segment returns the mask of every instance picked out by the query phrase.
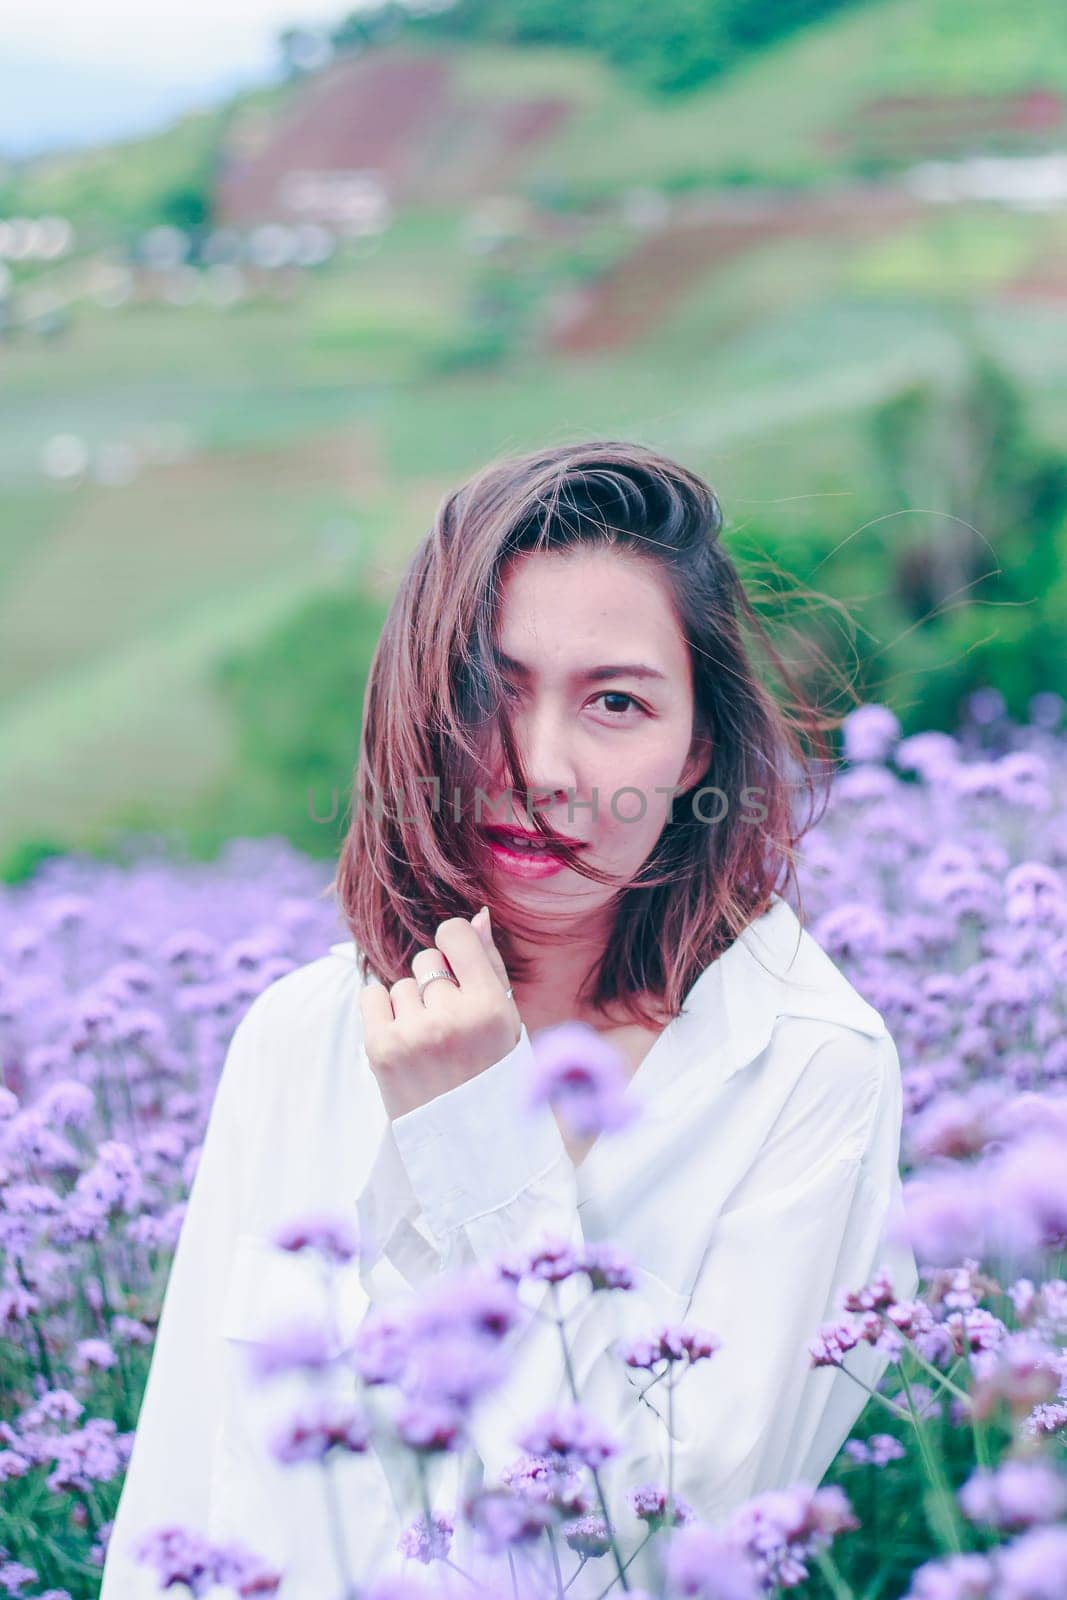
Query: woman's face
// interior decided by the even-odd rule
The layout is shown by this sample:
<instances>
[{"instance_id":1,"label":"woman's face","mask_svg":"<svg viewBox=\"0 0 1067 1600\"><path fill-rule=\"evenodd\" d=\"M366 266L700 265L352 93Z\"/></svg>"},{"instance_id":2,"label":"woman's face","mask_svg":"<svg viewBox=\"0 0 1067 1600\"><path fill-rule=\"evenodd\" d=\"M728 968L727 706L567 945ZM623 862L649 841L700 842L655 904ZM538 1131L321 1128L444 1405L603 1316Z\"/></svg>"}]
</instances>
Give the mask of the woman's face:
<instances>
[{"instance_id":1,"label":"woman's face","mask_svg":"<svg viewBox=\"0 0 1067 1600\"><path fill-rule=\"evenodd\" d=\"M562 552L536 552L516 557L503 569L496 643L515 735L530 782L530 804L556 833L582 843L582 858L615 874L634 875L651 852L670 814L671 791L688 788L707 767L708 748L693 739L694 705L690 654L673 610L666 584L647 562L604 547ZM514 853L498 840L491 843L491 875L500 898L529 910L588 912L609 902L617 891L585 878L546 854ZM510 804L500 803L507 790L499 732L494 729L490 745L488 794L493 804L481 807L481 827L489 834L510 822L529 832L525 792L515 787Z\"/></svg>"}]
</instances>

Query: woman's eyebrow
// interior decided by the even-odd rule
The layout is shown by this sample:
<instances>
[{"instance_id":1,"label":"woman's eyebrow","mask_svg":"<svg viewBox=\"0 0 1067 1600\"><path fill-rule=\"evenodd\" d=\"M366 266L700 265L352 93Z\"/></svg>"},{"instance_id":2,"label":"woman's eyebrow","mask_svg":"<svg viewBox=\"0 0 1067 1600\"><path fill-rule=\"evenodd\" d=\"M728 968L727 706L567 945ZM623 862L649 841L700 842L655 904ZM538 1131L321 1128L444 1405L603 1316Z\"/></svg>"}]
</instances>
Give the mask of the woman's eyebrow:
<instances>
[{"instance_id":1,"label":"woman's eyebrow","mask_svg":"<svg viewBox=\"0 0 1067 1600\"><path fill-rule=\"evenodd\" d=\"M579 683L590 683L623 676L645 679L667 681L667 675L658 669L643 663L616 663L598 665L576 671L570 674L571 681ZM498 666L519 676L528 677L534 675L526 664L497 649L494 653L494 660Z\"/></svg>"}]
</instances>

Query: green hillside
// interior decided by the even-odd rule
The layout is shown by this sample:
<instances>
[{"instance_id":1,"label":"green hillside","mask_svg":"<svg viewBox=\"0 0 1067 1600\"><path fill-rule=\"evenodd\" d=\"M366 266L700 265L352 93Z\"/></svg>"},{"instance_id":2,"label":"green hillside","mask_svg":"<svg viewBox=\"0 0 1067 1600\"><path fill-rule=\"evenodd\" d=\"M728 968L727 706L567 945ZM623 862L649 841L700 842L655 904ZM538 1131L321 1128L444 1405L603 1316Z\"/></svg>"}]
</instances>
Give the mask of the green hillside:
<instances>
[{"instance_id":1,"label":"green hillside","mask_svg":"<svg viewBox=\"0 0 1067 1600\"><path fill-rule=\"evenodd\" d=\"M655 96L587 50L405 38L364 53L357 67L441 59L463 116L466 157L421 124L408 148L426 183L377 237L352 241L321 267L250 284L236 303L166 302L149 286L114 305L100 301L93 274L113 270L143 225L192 216L232 141L278 138L316 84L298 79L147 140L37 164L9 178L0 211L63 212L79 226L79 250L59 264L15 267L15 308L41 292L62 306L62 326L45 336L29 316L0 346L0 760L19 776L0 809L0 855L12 871L49 843L104 845L119 824L168 827L202 847L242 826L286 831L328 854L337 829L308 824L300 774L346 788L358 742L359 688L380 609L443 491L493 453L581 435L631 435L673 452L707 474L723 498L731 544L828 591L854 611L855 628L838 642L862 692L885 692L907 723L949 718L954 695L998 675L1018 708L1037 687L1064 686L1064 512L1057 453L1067 417L1067 215L968 202L929 207L893 180L935 130L939 154L1054 148L1046 100L1040 130L987 101L953 102L947 122L920 96L1017 96L1067 88L1067 46L1056 9L1040 0L1023 27L1004 4L867 0L775 43L718 80L687 94ZM571 116L516 151L507 177L478 188L478 142L491 140L500 105L566 100ZM57 434L76 438L94 466L71 480L49 479L42 465ZM282 676L286 659L316 697L301 715ZM330 604L349 596L361 619L348 646ZM435 185L470 156L469 178L446 200ZM135 464L128 474L96 470L117 451ZM975 565L980 547L994 550L1002 576ZM987 356L1006 377L1010 399L984 373ZM662 196L652 225L647 189Z\"/></svg>"},{"instance_id":2,"label":"green hillside","mask_svg":"<svg viewBox=\"0 0 1067 1600\"><path fill-rule=\"evenodd\" d=\"M380 51L451 56L463 87L473 96L556 94L574 103L576 114L561 133L532 154L525 176L533 192L571 198L643 182L675 187L727 181L812 183L831 176L890 170L912 159L908 128L918 137L930 124L914 112L863 120L869 103L896 96L1012 96L1043 89L1067 94L1067 33L1059 0L1032 0L1021 27L1018 6L997 0L861 0L745 58L721 79L682 94L645 90L589 50L508 46L414 36ZM242 117L283 114L304 87L299 80L239 97L224 110L182 118L170 131L99 152L47 158L8 174L0 190L4 211L51 212L126 223L176 219L189 197L210 183L220 150ZM946 153L978 149L1039 149L1043 137L968 115L963 105L947 126Z\"/></svg>"}]
</instances>

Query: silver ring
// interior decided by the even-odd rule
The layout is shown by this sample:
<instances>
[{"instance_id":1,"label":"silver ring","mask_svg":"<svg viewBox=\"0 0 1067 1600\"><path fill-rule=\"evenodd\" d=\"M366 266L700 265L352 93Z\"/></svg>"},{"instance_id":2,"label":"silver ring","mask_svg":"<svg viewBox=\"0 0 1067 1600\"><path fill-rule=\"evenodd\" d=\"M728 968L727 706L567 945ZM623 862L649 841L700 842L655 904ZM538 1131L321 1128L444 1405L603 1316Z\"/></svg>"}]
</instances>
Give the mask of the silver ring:
<instances>
[{"instance_id":1,"label":"silver ring","mask_svg":"<svg viewBox=\"0 0 1067 1600\"><path fill-rule=\"evenodd\" d=\"M511 998L513 994L513 988L509 985L505 991L505 995L507 998Z\"/></svg>"},{"instance_id":2,"label":"silver ring","mask_svg":"<svg viewBox=\"0 0 1067 1600\"><path fill-rule=\"evenodd\" d=\"M424 990L434 979L447 978L459 987L458 981L451 972L444 969L435 969L418 982L418 993L421 1002Z\"/></svg>"}]
</instances>

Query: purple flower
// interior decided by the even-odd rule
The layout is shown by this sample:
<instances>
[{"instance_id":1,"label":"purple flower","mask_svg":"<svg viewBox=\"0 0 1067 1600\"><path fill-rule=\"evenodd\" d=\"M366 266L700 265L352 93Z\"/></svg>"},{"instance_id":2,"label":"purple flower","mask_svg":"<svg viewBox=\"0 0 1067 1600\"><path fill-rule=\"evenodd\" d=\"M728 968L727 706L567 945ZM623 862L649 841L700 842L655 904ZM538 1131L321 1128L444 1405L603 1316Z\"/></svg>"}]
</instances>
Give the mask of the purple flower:
<instances>
[{"instance_id":1,"label":"purple flower","mask_svg":"<svg viewBox=\"0 0 1067 1600\"><path fill-rule=\"evenodd\" d=\"M1014 1412L1022 1412L1042 1403L1049 1403L1058 1398L1062 1377L1062 1357L1060 1351L1047 1345L1033 1330L1021 1330L1010 1334L1002 1340L988 1361L983 1363L972 1389L972 1398L976 1417L983 1418L1000 1402L1005 1402Z\"/></svg>"},{"instance_id":2,"label":"purple flower","mask_svg":"<svg viewBox=\"0 0 1067 1600\"><path fill-rule=\"evenodd\" d=\"M89 1492L93 1484L110 1482L120 1476L127 1462L127 1452L122 1442L127 1436L118 1436L115 1422L110 1419L96 1417L88 1420L80 1430L56 1436L48 1444L42 1439L38 1444L41 1460L51 1459L56 1463L46 1478L47 1486L55 1492L70 1491Z\"/></svg>"},{"instance_id":3,"label":"purple flower","mask_svg":"<svg viewBox=\"0 0 1067 1600\"><path fill-rule=\"evenodd\" d=\"M677 1596L696 1597L700 1600L758 1600L763 1593L754 1564L727 1535L700 1524L693 1524L673 1531L666 1552L666 1572L670 1593Z\"/></svg>"},{"instance_id":4,"label":"purple flower","mask_svg":"<svg viewBox=\"0 0 1067 1600\"><path fill-rule=\"evenodd\" d=\"M464 1332L490 1345L503 1339L520 1320L521 1306L513 1289L498 1274L479 1267L473 1267L453 1275L422 1294L411 1314L411 1332L414 1339L431 1339L448 1332Z\"/></svg>"},{"instance_id":5,"label":"purple flower","mask_svg":"<svg viewBox=\"0 0 1067 1600\"><path fill-rule=\"evenodd\" d=\"M849 1311L863 1311L885 1309L894 1304L895 1294L891 1278L887 1269L881 1266L865 1287L858 1291L846 1293L842 1301L842 1309Z\"/></svg>"},{"instance_id":6,"label":"purple flower","mask_svg":"<svg viewBox=\"0 0 1067 1600\"><path fill-rule=\"evenodd\" d=\"M865 704L857 707L845 716L841 724L845 754L851 762L878 762L886 760L901 731L898 719L888 707L880 704Z\"/></svg>"},{"instance_id":7,"label":"purple flower","mask_svg":"<svg viewBox=\"0 0 1067 1600\"><path fill-rule=\"evenodd\" d=\"M661 1364L671 1365L682 1362L691 1365L714 1354L721 1347L721 1340L712 1332L692 1325L665 1325L651 1335L641 1336L620 1346L619 1352L625 1364L634 1368L650 1370Z\"/></svg>"},{"instance_id":8,"label":"purple flower","mask_svg":"<svg viewBox=\"0 0 1067 1600\"><path fill-rule=\"evenodd\" d=\"M580 1260L580 1268L589 1278L591 1287L594 1291L613 1290L629 1291L635 1287L634 1269L623 1253L610 1243L595 1243L586 1246Z\"/></svg>"},{"instance_id":9,"label":"purple flower","mask_svg":"<svg viewBox=\"0 0 1067 1600\"><path fill-rule=\"evenodd\" d=\"M781 1490L767 1491L748 1500L730 1517L726 1532L749 1553L765 1585L793 1586L807 1577L807 1559L824 1549L837 1534L860 1527L845 1493L838 1485L815 1489L802 1482Z\"/></svg>"},{"instance_id":10,"label":"purple flower","mask_svg":"<svg viewBox=\"0 0 1067 1600\"><path fill-rule=\"evenodd\" d=\"M577 1246L559 1235L547 1235L539 1245L524 1251L513 1251L500 1258L497 1263L498 1275L507 1281L517 1284L525 1280L559 1283L585 1273L594 1292L633 1289L635 1280L633 1266L621 1251L609 1242Z\"/></svg>"},{"instance_id":11,"label":"purple flower","mask_svg":"<svg viewBox=\"0 0 1067 1600\"><path fill-rule=\"evenodd\" d=\"M885 953L890 936L890 928L887 920L877 907L847 901L837 905L819 918L813 929L813 935L826 952L834 959L856 959Z\"/></svg>"},{"instance_id":12,"label":"purple flower","mask_svg":"<svg viewBox=\"0 0 1067 1600\"><path fill-rule=\"evenodd\" d=\"M426 1565L435 1560L441 1560L448 1556L454 1532L454 1519L447 1514L434 1512L431 1525L423 1514L403 1530L397 1542L397 1548L407 1559L414 1559Z\"/></svg>"},{"instance_id":13,"label":"purple flower","mask_svg":"<svg viewBox=\"0 0 1067 1600\"><path fill-rule=\"evenodd\" d=\"M1009 1145L982 1173L987 1205L987 1238L992 1249L1005 1256L1039 1258L1046 1251L1063 1249L1067 1243L1067 1137L1061 1129L1037 1130Z\"/></svg>"},{"instance_id":14,"label":"purple flower","mask_svg":"<svg viewBox=\"0 0 1067 1600\"><path fill-rule=\"evenodd\" d=\"M168 1525L155 1528L136 1541L131 1553L137 1562L151 1566L157 1577L160 1587L165 1589L176 1584L184 1584L194 1596L204 1595L215 1582L215 1560L213 1548L206 1539L180 1526Z\"/></svg>"},{"instance_id":15,"label":"purple flower","mask_svg":"<svg viewBox=\"0 0 1067 1600\"><path fill-rule=\"evenodd\" d=\"M988 1556L976 1554L962 1554L949 1557L943 1561L927 1561L914 1570L905 1600L993 1600L994 1592L1000 1597L1001 1591L995 1588L995 1570Z\"/></svg>"},{"instance_id":16,"label":"purple flower","mask_svg":"<svg viewBox=\"0 0 1067 1600\"><path fill-rule=\"evenodd\" d=\"M0 1484L13 1479L26 1476L34 1464L32 1459L16 1450L4 1448L0 1450Z\"/></svg>"},{"instance_id":17,"label":"purple flower","mask_svg":"<svg viewBox=\"0 0 1067 1600\"><path fill-rule=\"evenodd\" d=\"M576 1553L586 1558L594 1558L604 1556L611 1547L607 1524L601 1515L589 1514L564 1525L563 1535L568 1547Z\"/></svg>"},{"instance_id":18,"label":"purple flower","mask_svg":"<svg viewBox=\"0 0 1067 1600\"><path fill-rule=\"evenodd\" d=\"M85 1406L67 1389L52 1389L45 1392L36 1401L21 1412L18 1419L20 1429L25 1433L74 1423L84 1414Z\"/></svg>"},{"instance_id":19,"label":"purple flower","mask_svg":"<svg viewBox=\"0 0 1067 1600\"><path fill-rule=\"evenodd\" d=\"M84 1372L94 1368L106 1370L116 1365L117 1359L115 1351L106 1340L93 1338L79 1341L75 1348L72 1365L76 1371Z\"/></svg>"},{"instance_id":20,"label":"purple flower","mask_svg":"<svg viewBox=\"0 0 1067 1600\"><path fill-rule=\"evenodd\" d=\"M596 1470L616 1452L616 1441L589 1412L577 1405L570 1405L543 1414L525 1430L519 1441L522 1448L533 1454L545 1457L555 1467L582 1466Z\"/></svg>"},{"instance_id":21,"label":"purple flower","mask_svg":"<svg viewBox=\"0 0 1067 1600\"><path fill-rule=\"evenodd\" d=\"M949 1265L970 1254L984 1254L986 1220L988 1215L987 1190L979 1174L973 1168L956 1167L932 1170L905 1180L903 1187L904 1212L902 1217L894 1217L890 1224L893 1234L911 1243L918 1261L934 1265Z\"/></svg>"},{"instance_id":22,"label":"purple flower","mask_svg":"<svg viewBox=\"0 0 1067 1600\"><path fill-rule=\"evenodd\" d=\"M351 1260L358 1251L358 1236L352 1223L343 1216L311 1216L287 1223L276 1231L273 1242L281 1249L294 1252L310 1249L318 1251L332 1263L343 1264Z\"/></svg>"},{"instance_id":23,"label":"purple flower","mask_svg":"<svg viewBox=\"0 0 1067 1600\"><path fill-rule=\"evenodd\" d=\"M539 1540L546 1529L553 1527L557 1513L547 1501L492 1488L475 1495L466 1505L466 1518L483 1547L491 1553L498 1554L510 1548Z\"/></svg>"},{"instance_id":24,"label":"purple flower","mask_svg":"<svg viewBox=\"0 0 1067 1600\"><path fill-rule=\"evenodd\" d=\"M1003 1461L994 1473L977 1469L958 1492L958 1498L965 1515L971 1520L1003 1531L1016 1532L1036 1524L1056 1522L1067 1513L1067 1479L1049 1462L1041 1460L1010 1460Z\"/></svg>"},{"instance_id":25,"label":"purple flower","mask_svg":"<svg viewBox=\"0 0 1067 1600\"><path fill-rule=\"evenodd\" d=\"M229 1587L243 1600L249 1600L253 1597L277 1595L284 1575L257 1554L238 1543L215 1546L213 1564L216 1583Z\"/></svg>"},{"instance_id":26,"label":"purple flower","mask_svg":"<svg viewBox=\"0 0 1067 1600\"><path fill-rule=\"evenodd\" d=\"M906 1454L904 1447L893 1435L877 1433L870 1436L868 1440L850 1439L844 1444L843 1451L853 1460L861 1464L869 1464L879 1468L884 1467L889 1461L903 1458Z\"/></svg>"},{"instance_id":27,"label":"purple flower","mask_svg":"<svg viewBox=\"0 0 1067 1600\"><path fill-rule=\"evenodd\" d=\"M469 1408L478 1398L499 1384L507 1374L508 1365L498 1345L476 1337L470 1330L450 1328L432 1336L413 1341L400 1384L405 1394L427 1401L437 1401L461 1409Z\"/></svg>"},{"instance_id":28,"label":"purple flower","mask_svg":"<svg viewBox=\"0 0 1067 1600\"><path fill-rule=\"evenodd\" d=\"M1020 1536L1013 1542L996 1550L993 1556L999 1586L996 1592L1007 1600L1059 1600L1067 1590L1067 1528L1059 1527L1036 1527Z\"/></svg>"},{"instance_id":29,"label":"purple flower","mask_svg":"<svg viewBox=\"0 0 1067 1600\"><path fill-rule=\"evenodd\" d=\"M523 1252L513 1252L502 1258L498 1264L498 1271L505 1280L518 1283L525 1279L553 1283L563 1282L581 1270L579 1254L569 1241L557 1235L547 1235L540 1245Z\"/></svg>"},{"instance_id":30,"label":"purple flower","mask_svg":"<svg viewBox=\"0 0 1067 1600\"><path fill-rule=\"evenodd\" d=\"M430 1454L448 1452L462 1445L466 1438L464 1414L455 1406L426 1400L410 1399L401 1406L395 1417L396 1432L401 1441L419 1454Z\"/></svg>"},{"instance_id":31,"label":"purple flower","mask_svg":"<svg viewBox=\"0 0 1067 1600\"><path fill-rule=\"evenodd\" d=\"M422 1454L455 1449L466 1440L468 1412L478 1400L501 1381L508 1370L500 1343L517 1323L521 1310L514 1287L495 1273L478 1267L433 1283L412 1302L398 1309L383 1308L368 1313L354 1341L353 1363L366 1384L396 1386L402 1400L393 1420L400 1440Z\"/></svg>"},{"instance_id":32,"label":"purple flower","mask_svg":"<svg viewBox=\"0 0 1067 1600\"><path fill-rule=\"evenodd\" d=\"M329 1397L316 1399L275 1434L272 1440L272 1451L275 1457L285 1465L301 1461L322 1461L331 1450L348 1453L362 1453L368 1448L370 1433L367 1419L357 1406L346 1400Z\"/></svg>"},{"instance_id":33,"label":"purple flower","mask_svg":"<svg viewBox=\"0 0 1067 1600\"><path fill-rule=\"evenodd\" d=\"M0 1552L0 1588L6 1595L15 1596L22 1590L24 1585L37 1579L38 1575L35 1569L20 1562L4 1560Z\"/></svg>"},{"instance_id":34,"label":"purple flower","mask_svg":"<svg viewBox=\"0 0 1067 1600\"><path fill-rule=\"evenodd\" d=\"M403 1375L409 1356L411 1337L407 1319L386 1307L371 1309L357 1331L353 1351L353 1362L358 1373L365 1383L372 1386L397 1383Z\"/></svg>"},{"instance_id":35,"label":"purple flower","mask_svg":"<svg viewBox=\"0 0 1067 1600\"><path fill-rule=\"evenodd\" d=\"M1067 889L1059 872L1039 862L1027 861L1011 869L1007 874L1004 882L1006 915L1010 923L1046 925L1054 929L1062 928L1067 917Z\"/></svg>"},{"instance_id":36,"label":"purple flower","mask_svg":"<svg viewBox=\"0 0 1067 1600\"><path fill-rule=\"evenodd\" d=\"M278 1330L269 1338L249 1346L249 1362L254 1380L260 1382L279 1374L298 1370L308 1372L321 1371L330 1366L335 1358L326 1329L314 1322L294 1323Z\"/></svg>"},{"instance_id":37,"label":"purple flower","mask_svg":"<svg viewBox=\"0 0 1067 1600\"><path fill-rule=\"evenodd\" d=\"M553 1507L565 1517L581 1517L592 1508L591 1494L581 1469L555 1465L544 1456L525 1455L501 1472L502 1484L517 1495L540 1501Z\"/></svg>"},{"instance_id":38,"label":"purple flower","mask_svg":"<svg viewBox=\"0 0 1067 1600\"><path fill-rule=\"evenodd\" d=\"M628 1079L623 1056L597 1030L582 1022L566 1022L538 1030L531 1040L536 1072L530 1091L531 1107L547 1104L558 1110L570 1129L579 1137L590 1137L621 1130L634 1119L638 1111L626 1095Z\"/></svg>"},{"instance_id":39,"label":"purple flower","mask_svg":"<svg viewBox=\"0 0 1067 1600\"><path fill-rule=\"evenodd\" d=\"M937 731L926 731L909 736L898 743L894 756L895 765L902 771L916 771L926 782L935 782L940 775L957 763L960 758L960 750L956 741L949 734Z\"/></svg>"},{"instance_id":40,"label":"purple flower","mask_svg":"<svg viewBox=\"0 0 1067 1600\"><path fill-rule=\"evenodd\" d=\"M654 1485L642 1485L630 1491L627 1498L637 1518L648 1523L650 1527L657 1528L665 1524L668 1519L667 1494L665 1489ZM681 1496L673 1495L669 1521L674 1525L680 1526L694 1521L694 1511Z\"/></svg>"}]
</instances>

